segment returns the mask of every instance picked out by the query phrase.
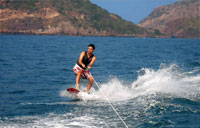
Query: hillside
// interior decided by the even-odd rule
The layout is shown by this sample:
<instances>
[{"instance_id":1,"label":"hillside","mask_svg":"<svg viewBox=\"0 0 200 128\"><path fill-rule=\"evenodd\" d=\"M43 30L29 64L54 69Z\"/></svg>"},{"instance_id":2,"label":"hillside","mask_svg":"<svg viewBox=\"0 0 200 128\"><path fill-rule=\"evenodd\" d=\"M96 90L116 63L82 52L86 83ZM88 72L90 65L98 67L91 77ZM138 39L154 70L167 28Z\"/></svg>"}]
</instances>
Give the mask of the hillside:
<instances>
[{"instance_id":1,"label":"hillside","mask_svg":"<svg viewBox=\"0 0 200 128\"><path fill-rule=\"evenodd\" d=\"M183 38L200 38L200 12L199 14L200 1L198 0L180 0L180 1L170 5L166 6L162 6L155 9L154 10L150 15L139 24L139 26L150 29L158 29L160 32L165 34L169 36L173 36Z\"/></svg>"},{"instance_id":2,"label":"hillside","mask_svg":"<svg viewBox=\"0 0 200 128\"><path fill-rule=\"evenodd\" d=\"M130 22L124 20L120 17L114 14L112 14L92 3L88 0L0 0L0 27L1 33L13 33L36 34L52 34L73 35L96 36L136 36L140 37L145 36L154 36L142 28Z\"/></svg>"}]
</instances>

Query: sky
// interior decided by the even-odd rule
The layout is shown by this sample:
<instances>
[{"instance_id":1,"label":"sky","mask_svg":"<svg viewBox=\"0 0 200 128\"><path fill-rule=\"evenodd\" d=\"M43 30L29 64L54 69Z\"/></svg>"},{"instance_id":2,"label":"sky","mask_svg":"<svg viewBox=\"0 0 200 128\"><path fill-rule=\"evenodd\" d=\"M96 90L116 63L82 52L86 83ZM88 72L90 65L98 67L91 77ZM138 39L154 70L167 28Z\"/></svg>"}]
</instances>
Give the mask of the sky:
<instances>
[{"instance_id":1,"label":"sky","mask_svg":"<svg viewBox=\"0 0 200 128\"><path fill-rule=\"evenodd\" d=\"M153 10L159 6L168 5L176 2L180 0L90 0L92 3L97 5L105 9L111 13L117 14L118 15L122 18L126 20L130 21L136 24L137 24L142 20L148 16Z\"/></svg>"}]
</instances>

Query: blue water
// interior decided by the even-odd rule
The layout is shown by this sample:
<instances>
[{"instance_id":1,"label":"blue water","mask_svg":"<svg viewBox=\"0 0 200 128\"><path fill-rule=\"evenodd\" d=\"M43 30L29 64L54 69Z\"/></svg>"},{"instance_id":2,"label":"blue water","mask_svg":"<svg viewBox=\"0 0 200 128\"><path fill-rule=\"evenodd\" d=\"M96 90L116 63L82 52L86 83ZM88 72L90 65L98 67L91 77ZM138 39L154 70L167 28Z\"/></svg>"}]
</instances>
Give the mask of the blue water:
<instances>
[{"instance_id":1,"label":"blue water","mask_svg":"<svg viewBox=\"0 0 200 128\"><path fill-rule=\"evenodd\" d=\"M44 36L22 35L0 35L0 127L14 127L18 128L41 127L87 128L112 127L125 127L121 121L104 98L105 95L115 108L126 124L131 128L163 127L171 128L175 127L200 128L200 39L164 39L142 38L101 37L85 37L63 36ZM87 50L88 43L94 43L96 46L94 53L97 59L91 71L100 88L94 84L90 95L83 95L78 99L72 97L67 93L66 88L75 86L75 76L72 69L79 56L82 51ZM83 89L87 87L87 80L81 80L81 86Z\"/></svg>"}]
</instances>

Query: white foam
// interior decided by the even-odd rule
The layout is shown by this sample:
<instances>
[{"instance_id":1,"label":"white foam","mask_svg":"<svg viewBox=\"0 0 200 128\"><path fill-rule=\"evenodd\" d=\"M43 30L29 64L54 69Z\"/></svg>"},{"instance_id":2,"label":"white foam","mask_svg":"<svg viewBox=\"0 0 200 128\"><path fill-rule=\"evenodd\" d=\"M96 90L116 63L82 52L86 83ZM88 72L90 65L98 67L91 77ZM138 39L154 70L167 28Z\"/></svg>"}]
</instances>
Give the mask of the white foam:
<instances>
[{"instance_id":1,"label":"white foam","mask_svg":"<svg viewBox=\"0 0 200 128\"><path fill-rule=\"evenodd\" d=\"M134 89L135 93L145 95L146 93L146 95L154 93L166 93L175 96L186 98L194 100L194 99L199 100L198 95L200 95L200 75L192 76L185 75L188 73L181 73L179 70L177 65L175 64L173 64L168 67L161 68L157 70L158 71L152 69L144 68L139 71L139 75L140 73L141 71L142 73L143 74L138 76L137 80L133 82L132 87Z\"/></svg>"},{"instance_id":2,"label":"white foam","mask_svg":"<svg viewBox=\"0 0 200 128\"><path fill-rule=\"evenodd\" d=\"M100 85L100 89L96 92L97 96L98 94L101 100L105 100L105 97L107 97L109 101L124 101L129 99L132 98L133 92L132 92L130 87L132 86L124 84L120 80L116 78L112 78L111 80L104 84Z\"/></svg>"},{"instance_id":3,"label":"white foam","mask_svg":"<svg viewBox=\"0 0 200 128\"><path fill-rule=\"evenodd\" d=\"M100 83L100 88L97 90L96 90L93 88L91 89L90 94L83 92L78 93L78 95L76 95L76 98L78 98L82 100L101 100L105 101L106 99L106 98L110 101L122 101L130 99L132 97L132 93L130 89L131 86L129 85L124 85L121 81L116 78L111 78L107 83L101 84ZM63 96L69 97L71 98L75 98L74 96L66 91L61 91L60 95ZM93 86L95 86L94 84Z\"/></svg>"},{"instance_id":4,"label":"white foam","mask_svg":"<svg viewBox=\"0 0 200 128\"><path fill-rule=\"evenodd\" d=\"M194 70L187 73L188 72L181 72L179 67L175 64L171 64L170 66L166 66L162 64L161 65L160 69L156 70L155 70L148 68L143 68L139 71L138 72L138 78L129 85L124 84L123 82L116 78L111 78L108 82L101 84L99 84L100 88L96 90L92 89L90 94L84 93L79 93L78 98L82 99L83 100L106 100L105 97L107 97L109 101L124 101L140 96L148 95L156 93L160 93L167 94L174 96L186 98L193 100L199 100L200 92L200 75L191 75L200 70ZM63 91L62 93L61 91L61 96L66 96L71 97L67 91ZM92 85L95 86L97 85Z\"/></svg>"},{"instance_id":5,"label":"white foam","mask_svg":"<svg viewBox=\"0 0 200 128\"><path fill-rule=\"evenodd\" d=\"M44 116L28 116L16 117L11 119L7 119L7 121L3 122L1 122L0 127L1 128L30 128L34 127L41 128L71 128L75 127L80 128L96 128L104 126L107 126L107 123L103 120L97 117L94 118L94 117L87 115L81 116L73 116L73 113L63 114L58 115L60 114L49 113L49 114L43 117ZM98 127L97 125L98 123Z\"/></svg>"}]
</instances>

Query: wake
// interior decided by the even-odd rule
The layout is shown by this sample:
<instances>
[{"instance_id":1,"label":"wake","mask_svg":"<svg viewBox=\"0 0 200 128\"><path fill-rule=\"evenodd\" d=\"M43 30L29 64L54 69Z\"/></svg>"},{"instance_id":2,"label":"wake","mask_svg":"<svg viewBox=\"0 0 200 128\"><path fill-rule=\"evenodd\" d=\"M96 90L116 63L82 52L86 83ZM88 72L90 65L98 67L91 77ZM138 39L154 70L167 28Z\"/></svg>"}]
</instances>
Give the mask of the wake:
<instances>
[{"instance_id":1,"label":"wake","mask_svg":"<svg viewBox=\"0 0 200 128\"><path fill-rule=\"evenodd\" d=\"M172 64L168 66L161 64L160 68L157 70L152 69L148 68L142 68L142 69L138 71L138 75L137 79L130 84L127 85L117 78L116 77L112 78L107 82L105 83L99 84L100 88L96 91L93 87L90 94L89 94L82 92L78 94L78 99L85 100L97 100L106 101L105 97L107 97L109 101L113 102L118 101L126 101L138 97L151 95L157 93L166 94L166 97L167 96L190 99L191 100L195 100L199 101L200 99L200 76L199 71L200 69L196 69L192 71L188 72L181 72L181 70L176 64ZM66 91L61 91L60 95L64 97L77 98L71 95Z\"/></svg>"}]
</instances>

